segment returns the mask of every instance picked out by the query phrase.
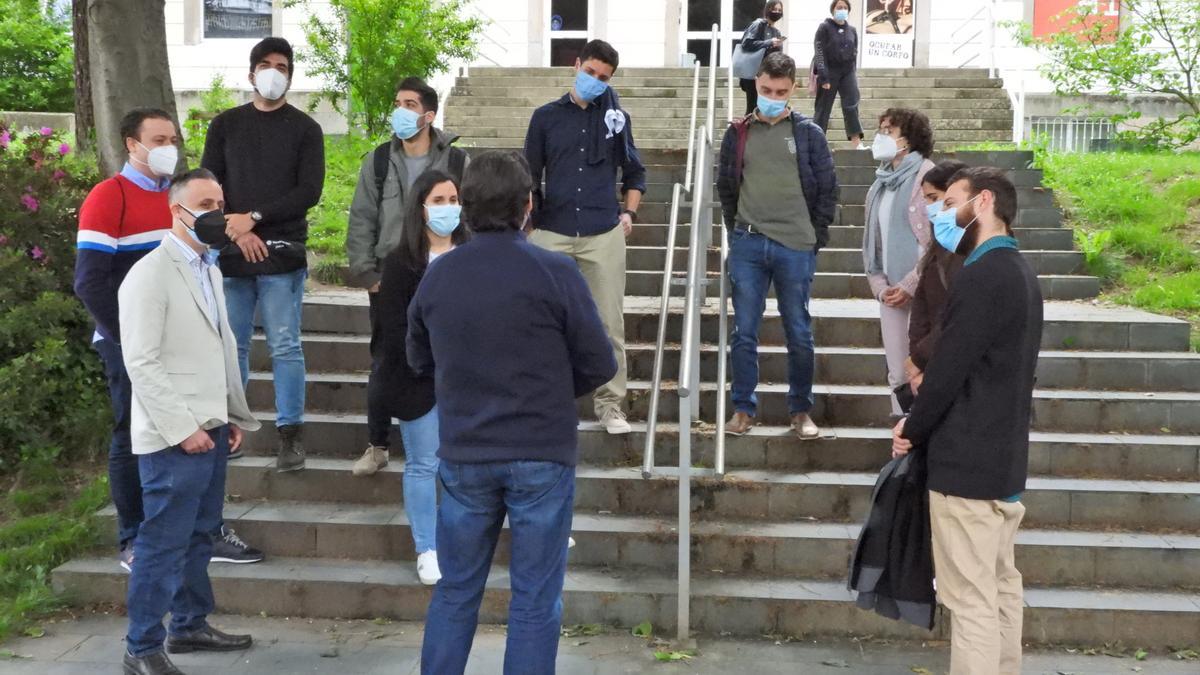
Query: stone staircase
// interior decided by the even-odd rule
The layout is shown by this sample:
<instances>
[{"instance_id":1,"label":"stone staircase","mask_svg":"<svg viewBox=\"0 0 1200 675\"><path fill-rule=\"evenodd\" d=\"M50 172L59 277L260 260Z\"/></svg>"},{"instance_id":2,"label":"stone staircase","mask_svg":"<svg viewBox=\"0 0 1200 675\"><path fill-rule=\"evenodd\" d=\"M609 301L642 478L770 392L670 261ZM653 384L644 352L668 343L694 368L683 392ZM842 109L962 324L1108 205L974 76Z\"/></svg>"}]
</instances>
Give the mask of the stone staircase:
<instances>
[{"instance_id":1,"label":"stone staircase","mask_svg":"<svg viewBox=\"0 0 1200 675\"><path fill-rule=\"evenodd\" d=\"M1031 446L1026 518L1016 554L1027 585L1026 642L1098 645L1114 641L1147 647L1195 646L1200 639L1200 355L1188 353L1188 324L1174 319L1076 301L1096 294L1096 279L1082 275L1080 258L1028 153L958 153L963 162L1004 166L1022 188L1018 235L1038 269L1048 299ZM888 400L877 305L866 293L857 251L861 239L862 199L874 171L866 152L835 153L844 192L830 247L821 254L812 311L817 345L817 418L834 438L801 444L786 428L786 353L780 319L770 299L762 330L761 426L746 436L727 439L727 478L693 481L693 629L712 634L929 638L930 634L857 609L845 587L845 568L878 471L889 456ZM211 567L219 605L224 611L282 616L422 619L431 593L417 581L410 532L402 507L401 460L371 478L353 478L350 465L367 444L365 418L368 325L365 293L325 289L309 293L304 306L304 346L309 369L307 443L311 454L306 472L277 475L272 466L273 391L264 340L256 338L248 397L267 429L248 436L247 457L229 464L227 520L270 556L260 565ZM670 184L683 178L684 151L666 148L646 150L650 189L630 243L626 322L633 435L607 436L583 403L573 549L564 593L565 623L653 624L660 632L674 629L677 481L677 401L674 382L664 383L657 460L663 474L646 481L640 473L664 251ZM54 584L80 602L124 602L125 576L109 556L75 560L54 571ZM717 321L715 302L702 315L701 418L714 422ZM503 536L480 614L485 623L506 620L508 540ZM683 298L675 297L668 320L666 379L677 377ZM701 466L712 466L712 425L702 425L693 456ZM622 75L654 85L654 75L634 70ZM942 616L933 637L946 638L949 623ZM447 112L457 117L466 95Z\"/></svg>"}]
</instances>

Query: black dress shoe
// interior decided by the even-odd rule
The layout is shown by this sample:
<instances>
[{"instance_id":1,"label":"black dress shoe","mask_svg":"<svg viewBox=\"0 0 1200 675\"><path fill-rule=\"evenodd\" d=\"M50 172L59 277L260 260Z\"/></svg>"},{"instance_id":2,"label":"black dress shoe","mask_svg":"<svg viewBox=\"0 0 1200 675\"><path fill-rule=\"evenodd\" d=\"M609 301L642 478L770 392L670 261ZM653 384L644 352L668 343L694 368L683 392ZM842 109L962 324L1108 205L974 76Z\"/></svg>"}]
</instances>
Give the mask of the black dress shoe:
<instances>
[{"instance_id":1,"label":"black dress shoe","mask_svg":"<svg viewBox=\"0 0 1200 675\"><path fill-rule=\"evenodd\" d=\"M199 651L224 652L246 650L252 645L252 639L250 635L232 635L224 633L210 626L205 627L195 632L183 635L168 635L166 642L166 651L173 654Z\"/></svg>"},{"instance_id":2,"label":"black dress shoe","mask_svg":"<svg viewBox=\"0 0 1200 675\"><path fill-rule=\"evenodd\" d=\"M124 656L123 665L125 675L185 675L170 660L165 652L158 652L142 657L136 657L127 651Z\"/></svg>"}]
</instances>

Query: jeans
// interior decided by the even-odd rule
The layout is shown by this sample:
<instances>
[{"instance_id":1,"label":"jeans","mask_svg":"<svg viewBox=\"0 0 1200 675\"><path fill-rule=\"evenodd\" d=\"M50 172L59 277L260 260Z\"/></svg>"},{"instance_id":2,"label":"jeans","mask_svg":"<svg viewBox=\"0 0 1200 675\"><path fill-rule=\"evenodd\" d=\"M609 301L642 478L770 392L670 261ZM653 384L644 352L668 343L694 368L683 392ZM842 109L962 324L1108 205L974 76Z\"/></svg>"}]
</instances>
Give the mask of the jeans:
<instances>
[{"instance_id":1,"label":"jeans","mask_svg":"<svg viewBox=\"0 0 1200 675\"><path fill-rule=\"evenodd\" d=\"M103 362L114 418L114 424L109 447L108 470L111 497L117 512L118 540L120 548L124 549L136 536L143 517L143 500L138 457L132 453L130 427L132 393L131 384L126 371L120 345L108 339L102 339L92 344Z\"/></svg>"},{"instance_id":2,"label":"jeans","mask_svg":"<svg viewBox=\"0 0 1200 675\"><path fill-rule=\"evenodd\" d=\"M370 352L372 356L371 369L368 376L367 391L367 423L369 443L378 447L389 447L392 418L390 413L386 389L379 371L382 360L376 356L377 342L379 338L379 329L377 325L377 315L378 293L368 293L369 305L369 320L371 327Z\"/></svg>"},{"instance_id":3,"label":"jeans","mask_svg":"<svg viewBox=\"0 0 1200 675\"><path fill-rule=\"evenodd\" d=\"M405 511L412 530L415 548L418 555L430 550L436 550L437 488L436 480L439 462L437 452L440 446L438 413L436 406L424 416L410 421L400 421L399 425L405 452L403 488Z\"/></svg>"},{"instance_id":4,"label":"jeans","mask_svg":"<svg viewBox=\"0 0 1200 675\"><path fill-rule=\"evenodd\" d=\"M205 627L207 615L214 609L213 593L207 570L212 550L212 532L221 523L228 452L228 428L209 431L216 447L204 453L189 455L178 446L139 456L146 517L139 530L134 549L135 560L129 581L127 602L129 621L127 648L135 656L142 657L162 650L166 633L162 621L167 611L171 612L170 634L177 635L190 633Z\"/></svg>"},{"instance_id":5,"label":"jeans","mask_svg":"<svg viewBox=\"0 0 1200 675\"><path fill-rule=\"evenodd\" d=\"M438 470L444 493L438 514L437 534L441 580L435 588L428 612L422 654L423 675L456 675L464 672L478 621L478 613L497 540L506 515L511 529L510 600L504 675L544 675L554 673L562 611L561 596L567 558L567 540L571 528L575 467L542 461L526 461L465 464L443 461Z\"/></svg>"},{"instance_id":6,"label":"jeans","mask_svg":"<svg viewBox=\"0 0 1200 675\"><path fill-rule=\"evenodd\" d=\"M757 399L754 392L758 382L758 331L764 312L769 286L774 283L787 343L789 392L787 399L789 414L808 413L814 405L813 390L815 358L809 301L816 265L816 251L791 249L760 234L737 228L728 234L731 241L728 263L734 318L730 357L732 372L731 398L735 410L753 416L757 414Z\"/></svg>"},{"instance_id":7,"label":"jeans","mask_svg":"<svg viewBox=\"0 0 1200 675\"><path fill-rule=\"evenodd\" d=\"M252 339L256 306L260 311L264 330L272 361L277 426L302 424L305 404L305 364L300 331L303 295L307 270L302 269L294 272L281 274L225 278L224 285L229 321L238 345L238 358L244 386L249 382L249 353Z\"/></svg>"}]
</instances>

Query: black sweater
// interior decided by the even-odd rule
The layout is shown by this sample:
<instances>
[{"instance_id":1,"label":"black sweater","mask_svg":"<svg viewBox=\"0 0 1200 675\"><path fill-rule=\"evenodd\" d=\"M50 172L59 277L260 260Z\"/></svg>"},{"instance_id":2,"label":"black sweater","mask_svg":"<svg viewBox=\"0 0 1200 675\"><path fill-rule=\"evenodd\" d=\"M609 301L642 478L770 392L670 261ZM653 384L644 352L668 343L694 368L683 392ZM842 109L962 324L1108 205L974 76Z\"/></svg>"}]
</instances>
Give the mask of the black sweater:
<instances>
[{"instance_id":1,"label":"black sweater","mask_svg":"<svg viewBox=\"0 0 1200 675\"><path fill-rule=\"evenodd\" d=\"M263 219L252 230L269 246L268 259L256 264L247 263L237 246L230 246L220 255L223 275L232 277L289 272L305 267L304 245L307 239L306 211L317 204L321 195L325 170L323 135L321 128L311 117L289 104L271 112L262 112L249 103L220 113L210 124L201 165L214 173L223 187L227 213L261 212Z\"/></svg>"},{"instance_id":2,"label":"black sweater","mask_svg":"<svg viewBox=\"0 0 1200 675\"><path fill-rule=\"evenodd\" d=\"M847 72L855 69L858 47L858 39L856 29L848 23L840 25L832 18L828 18L819 25L814 38L814 65L817 73L823 77L827 77L830 71Z\"/></svg>"},{"instance_id":3,"label":"black sweater","mask_svg":"<svg viewBox=\"0 0 1200 675\"><path fill-rule=\"evenodd\" d=\"M514 231L480 233L430 264L409 307L408 361L416 373L434 376L440 428L440 459L463 463L535 460L575 465L578 456L576 399L613 378L617 369L615 357L590 292L574 261L565 255L540 249Z\"/></svg>"},{"instance_id":4,"label":"black sweater","mask_svg":"<svg viewBox=\"0 0 1200 675\"><path fill-rule=\"evenodd\" d=\"M902 434L915 445L927 445L929 490L970 499L1003 499L1024 491L1027 474L1029 433L1035 370L1042 334L1043 304L1037 276L1018 250L1005 248L991 250L959 272L952 286L940 338L926 369L922 385Z\"/></svg>"},{"instance_id":5,"label":"black sweater","mask_svg":"<svg viewBox=\"0 0 1200 675\"><path fill-rule=\"evenodd\" d=\"M377 299L376 324L377 344L373 345L373 355L380 360L378 375L382 380L390 414L404 421L415 420L427 414L435 404L433 377L417 375L408 364L406 349L408 326L408 309L426 268L413 269L397 248L385 260Z\"/></svg>"}]
</instances>

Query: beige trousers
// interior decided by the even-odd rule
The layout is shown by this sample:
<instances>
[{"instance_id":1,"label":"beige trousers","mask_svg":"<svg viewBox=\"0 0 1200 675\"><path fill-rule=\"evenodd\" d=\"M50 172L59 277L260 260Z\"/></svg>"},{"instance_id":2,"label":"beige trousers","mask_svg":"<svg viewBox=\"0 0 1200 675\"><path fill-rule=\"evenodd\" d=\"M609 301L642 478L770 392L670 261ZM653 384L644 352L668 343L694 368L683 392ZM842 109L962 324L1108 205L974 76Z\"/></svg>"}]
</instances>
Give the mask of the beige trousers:
<instances>
[{"instance_id":1,"label":"beige trousers","mask_svg":"<svg viewBox=\"0 0 1200 675\"><path fill-rule=\"evenodd\" d=\"M909 343L908 332L911 303L898 309L880 302L881 329L887 364L889 389L894 389L907 381L904 364L909 355ZM893 415L903 414L901 408L894 394L890 396Z\"/></svg>"},{"instance_id":2,"label":"beige trousers","mask_svg":"<svg viewBox=\"0 0 1200 675\"><path fill-rule=\"evenodd\" d=\"M576 262L588 286L606 330L618 364L617 374L613 379L595 391L593 397L595 411L598 418L611 409L621 409L627 390L627 375L623 303L626 279L626 241L621 227L617 226L608 232L593 236L571 237L544 230L535 230L527 236L530 242L542 248L567 254Z\"/></svg>"},{"instance_id":3,"label":"beige trousers","mask_svg":"<svg viewBox=\"0 0 1200 675\"><path fill-rule=\"evenodd\" d=\"M1021 672L1023 608L1022 576L1015 567L1014 554L1015 536L1026 509L1018 502L966 499L930 491L930 512L938 600L951 611L951 675L1017 675Z\"/></svg>"}]
</instances>

